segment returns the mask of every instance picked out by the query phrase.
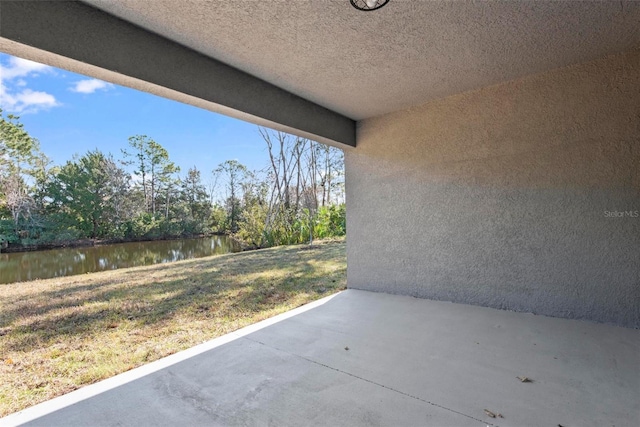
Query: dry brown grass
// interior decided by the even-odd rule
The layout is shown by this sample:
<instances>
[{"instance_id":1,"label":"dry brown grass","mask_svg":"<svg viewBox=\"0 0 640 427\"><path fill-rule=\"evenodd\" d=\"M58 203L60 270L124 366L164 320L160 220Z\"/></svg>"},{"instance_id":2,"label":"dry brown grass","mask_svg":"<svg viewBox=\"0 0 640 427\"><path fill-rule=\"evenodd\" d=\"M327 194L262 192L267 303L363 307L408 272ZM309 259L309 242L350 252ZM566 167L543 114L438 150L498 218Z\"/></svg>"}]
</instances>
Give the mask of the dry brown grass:
<instances>
[{"instance_id":1,"label":"dry brown grass","mask_svg":"<svg viewBox=\"0 0 640 427\"><path fill-rule=\"evenodd\" d=\"M163 357L346 288L345 242L318 242L312 246L292 246L211 257L166 264L5 285L0 286L0 417Z\"/></svg>"}]
</instances>

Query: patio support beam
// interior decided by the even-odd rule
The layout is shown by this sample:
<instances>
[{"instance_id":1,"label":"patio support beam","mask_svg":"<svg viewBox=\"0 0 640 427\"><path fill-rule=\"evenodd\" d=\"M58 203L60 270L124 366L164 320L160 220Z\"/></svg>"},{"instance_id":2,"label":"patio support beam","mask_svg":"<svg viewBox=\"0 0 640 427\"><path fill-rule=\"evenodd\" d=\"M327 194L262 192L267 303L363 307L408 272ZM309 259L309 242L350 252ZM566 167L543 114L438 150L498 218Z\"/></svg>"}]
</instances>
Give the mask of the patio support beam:
<instances>
[{"instance_id":1,"label":"patio support beam","mask_svg":"<svg viewBox=\"0 0 640 427\"><path fill-rule=\"evenodd\" d=\"M261 125L268 126L336 146L355 146L355 122L351 119L291 93L260 79L88 5L78 2L43 2L1 1L0 6L0 50L23 57L153 93Z\"/></svg>"}]
</instances>

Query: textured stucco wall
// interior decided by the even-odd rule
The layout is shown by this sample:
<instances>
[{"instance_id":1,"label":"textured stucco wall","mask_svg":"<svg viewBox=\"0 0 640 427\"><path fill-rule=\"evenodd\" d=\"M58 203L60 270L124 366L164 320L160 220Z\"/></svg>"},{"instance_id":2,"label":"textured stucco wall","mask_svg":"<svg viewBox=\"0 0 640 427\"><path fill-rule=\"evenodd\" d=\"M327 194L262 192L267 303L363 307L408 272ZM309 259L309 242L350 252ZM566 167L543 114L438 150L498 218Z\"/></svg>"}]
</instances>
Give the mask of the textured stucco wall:
<instances>
[{"instance_id":1,"label":"textured stucco wall","mask_svg":"<svg viewBox=\"0 0 640 427\"><path fill-rule=\"evenodd\" d=\"M348 287L387 292L570 318L588 319L640 328L640 217L634 217L640 209L640 50L636 50L431 102L420 107L358 122L357 148L346 150L348 218Z\"/></svg>"}]
</instances>

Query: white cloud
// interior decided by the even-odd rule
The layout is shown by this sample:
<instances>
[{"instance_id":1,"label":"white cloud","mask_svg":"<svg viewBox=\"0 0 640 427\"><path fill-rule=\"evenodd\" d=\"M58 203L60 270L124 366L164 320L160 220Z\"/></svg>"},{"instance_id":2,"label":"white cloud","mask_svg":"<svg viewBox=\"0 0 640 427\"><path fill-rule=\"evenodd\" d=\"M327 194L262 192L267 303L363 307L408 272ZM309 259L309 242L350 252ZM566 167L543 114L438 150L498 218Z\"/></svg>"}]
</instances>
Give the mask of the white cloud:
<instances>
[{"instance_id":1,"label":"white cloud","mask_svg":"<svg viewBox=\"0 0 640 427\"><path fill-rule=\"evenodd\" d=\"M20 58L14 57L9 57L8 66L0 65L0 79L5 80L10 80L17 77L24 77L42 72L49 72L53 70L53 68L49 66Z\"/></svg>"},{"instance_id":2,"label":"white cloud","mask_svg":"<svg viewBox=\"0 0 640 427\"><path fill-rule=\"evenodd\" d=\"M2 109L12 113L23 114L33 113L60 105L53 95L40 91L34 91L30 89L24 89L18 92L12 93L6 90L5 85L0 88L0 105Z\"/></svg>"},{"instance_id":3,"label":"white cloud","mask_svg":"<svg viewBox=\"0 0 640 427\"><path fill-rule=\"evenodd\" d=\"M30 89L26 89L17 94L16 98L17 98L18 105L27 106L35 106L41 108L50 108L58 105L58 103L53 95L49 94L45 92L38 91L34 91Z\"/></svg>"},{"instance_id":4,"label":"white cloud","mask_svg":"<svg viewBox=\"0 0 640 427\"><path fill-rule=\"evenodd\" d=\"M26 87L28 84L26 78L34 77L41 73L53 72L53 68L46 65L15 57L9 57L7 64L0 64L0 108L9 113L25 114L37 112L61 105L52 94L41 91L35 91Z\"/></svg>"},{"instance_id":5,"label":"white cloud","mask_svg":"<svg viewBox=\"0 0 640 427\"><path fill-rule=\"evenodd\" d=\"M73 87L69 89L74 92L89 94L93 93L98 90L110 90L113 86L112 84L96 79L87 79L75 82Z\"/></svg>"}]
</instances>

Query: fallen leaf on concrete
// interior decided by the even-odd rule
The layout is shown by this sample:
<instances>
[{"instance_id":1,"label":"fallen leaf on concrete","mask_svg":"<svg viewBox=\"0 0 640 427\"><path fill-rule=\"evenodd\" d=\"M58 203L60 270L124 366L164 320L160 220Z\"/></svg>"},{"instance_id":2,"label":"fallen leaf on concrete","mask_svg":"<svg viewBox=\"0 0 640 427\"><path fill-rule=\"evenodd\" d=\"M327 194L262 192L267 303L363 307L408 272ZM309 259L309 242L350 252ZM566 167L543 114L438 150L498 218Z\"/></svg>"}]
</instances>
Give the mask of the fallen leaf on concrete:
<instances>
[{"instance_id":1,"label":"fallen leaf on concrete","mask_svg":"<svg viewBox=\"0 0 640 427\"><path fill-rule=\"evenodd\" d=\"M525 376L517 376L516 378L520 380L522 382L533 382L533 380Z\"/></svg>"},{"instance_id":2,"label":"fallen leaf on concrete","mask_svg":"<svg viewBox=\"0 0 640 427\"><path fill-rule=\"evenodd\" d=\"M489 409L484 409L484 411L486 414L488 416L492 418L496 418L496 414L491 411L487 410Z\"/></svg>"}]
</instances>

